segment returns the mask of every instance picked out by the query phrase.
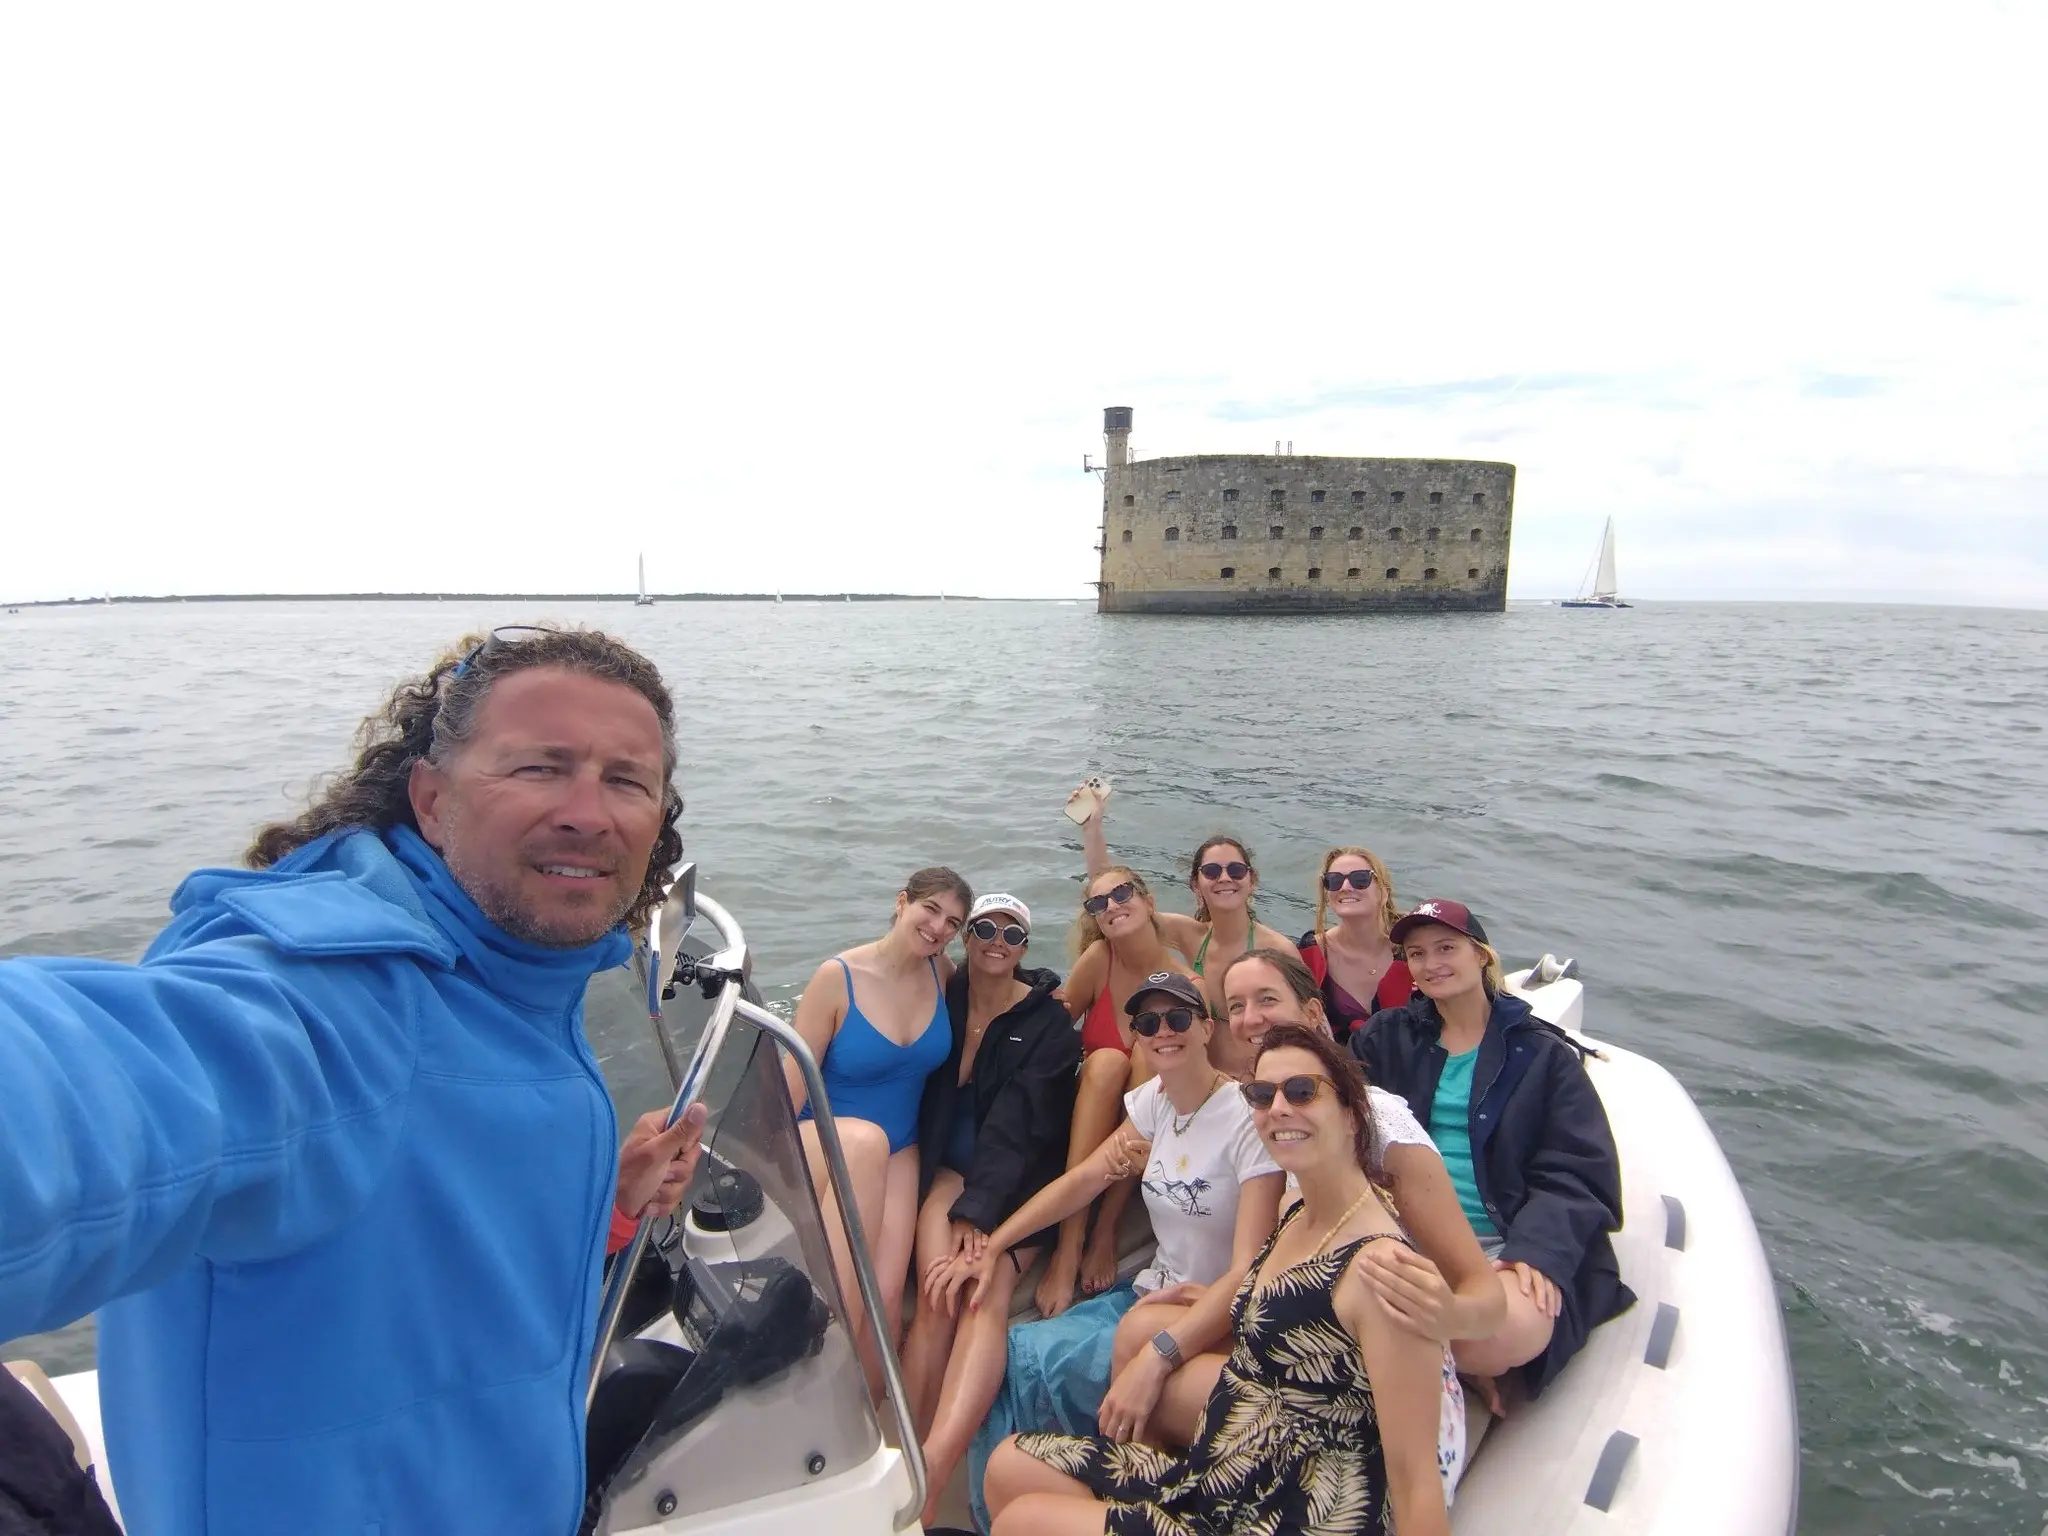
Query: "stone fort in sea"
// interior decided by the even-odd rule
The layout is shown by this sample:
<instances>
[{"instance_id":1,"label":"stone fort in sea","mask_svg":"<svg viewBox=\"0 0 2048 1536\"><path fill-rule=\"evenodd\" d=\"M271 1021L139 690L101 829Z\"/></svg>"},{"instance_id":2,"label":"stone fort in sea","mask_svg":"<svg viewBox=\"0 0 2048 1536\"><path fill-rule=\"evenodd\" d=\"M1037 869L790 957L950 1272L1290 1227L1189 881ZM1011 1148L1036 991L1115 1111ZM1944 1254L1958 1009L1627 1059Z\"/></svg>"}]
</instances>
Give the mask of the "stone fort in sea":
<instances>
[{"instance_id":1,"label":"stone fort in sea","mask_svg":"<svg viewBox=\"0 0 2048 1536\"><path fill-rule=\"evenodd\" d=\"M1275 455L1196 455L1132 461L1129 455L1132 408L1111 406L1104 414L1106 452L1098 611L1106 613L1382 613L1505 610L1515 472L1512 464L1482 461Z\"/></svg>"}]
</instances>

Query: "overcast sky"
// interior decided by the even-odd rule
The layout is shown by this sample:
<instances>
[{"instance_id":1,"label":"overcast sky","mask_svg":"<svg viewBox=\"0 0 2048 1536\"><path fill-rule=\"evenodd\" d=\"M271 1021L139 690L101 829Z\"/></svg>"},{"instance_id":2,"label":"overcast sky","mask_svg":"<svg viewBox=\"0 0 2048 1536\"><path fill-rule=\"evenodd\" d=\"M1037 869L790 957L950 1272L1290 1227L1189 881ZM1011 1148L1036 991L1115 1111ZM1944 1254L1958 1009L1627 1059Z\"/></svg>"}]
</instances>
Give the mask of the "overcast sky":
<instances>
[{"instance_id":1,"label":"overcast sky","mask_svg":"<svg viewBox=\"0 0 2048 1536\"><path fill-rule=\"evenodd\" d=\"M1138 455L1249 451L1502 458L1519 466L1510 594L1554 597L1577 586L1608 514L1618 518L1623 590L1648 597L1884 595L2048 605L2047 9L2035 5L1590 7L760 6L280 5L8 6L0 23L0 596L222 591L627 589L641 549L661 590L842 589L1079 596L1093 575L1100 489L1079 471L1109 403L1135 407Z\"/></svg>"}]
</instances>

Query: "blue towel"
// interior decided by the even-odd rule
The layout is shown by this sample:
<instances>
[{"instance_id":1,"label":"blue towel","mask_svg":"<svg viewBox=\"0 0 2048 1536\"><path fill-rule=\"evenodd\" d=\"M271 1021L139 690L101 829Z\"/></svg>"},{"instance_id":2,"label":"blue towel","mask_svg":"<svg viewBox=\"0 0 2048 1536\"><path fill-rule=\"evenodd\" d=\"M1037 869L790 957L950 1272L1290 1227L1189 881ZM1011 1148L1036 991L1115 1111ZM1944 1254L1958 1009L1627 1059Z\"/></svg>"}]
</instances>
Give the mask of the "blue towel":
<instances>
[{"instance_id":1,"label":"blue towel","mask_svg":"<svg viewBox=\"0 0 2048 1536\"><path fill-rule=\"evenodd\" d=\"M1005 1375L994 1405L968 1449L968 1485L971 1510L979 1531L988 1533L991 1521L983 1497L983 1477L991 1454L1006 1436L1021 1431L1057 1431L1074 1434L1098 1434L1097 1413L1110 1384L1113 1339L1117 1325L1138 1298L1132 1282L1128 1279L1108 1291L1073 1306L1056 1318L1014 1326L1008 1331Z\"/></svg>"}]
</instances>

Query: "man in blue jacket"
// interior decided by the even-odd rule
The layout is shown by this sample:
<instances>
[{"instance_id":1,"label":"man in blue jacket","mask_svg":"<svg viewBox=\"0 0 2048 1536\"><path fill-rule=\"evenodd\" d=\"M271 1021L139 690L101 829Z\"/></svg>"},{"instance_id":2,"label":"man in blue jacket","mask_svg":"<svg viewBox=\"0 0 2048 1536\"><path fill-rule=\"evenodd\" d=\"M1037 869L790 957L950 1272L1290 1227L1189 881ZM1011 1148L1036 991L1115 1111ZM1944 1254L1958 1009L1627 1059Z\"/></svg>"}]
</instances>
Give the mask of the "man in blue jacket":
<instances>
[{"instance_id":1,"label":"man in blue jacket","mask_svg":"<svg viewBox=\"0 0 2048 1536\"><path fill-rule=\"evenodd\" d=\"M612 1106L582 1030L582 994L593 972L623 962L679 850L672 701L653 665L613 639L591 632L501 629L405 682L360 731L358 760L302 816L259 833L244 869L195 872L172 898L173 919L137 965L40 957L0 962L0 1338L52 1328L98 1309L101 1386L111 1471L129 1529L145 1536L569 1534L582 1513L583 1377L594 1339L601 1265L613 1222L675 1205L694 1165L701 1113L667 1134L647 1116L620 1153Z\"/></svg>"}]
</instances>

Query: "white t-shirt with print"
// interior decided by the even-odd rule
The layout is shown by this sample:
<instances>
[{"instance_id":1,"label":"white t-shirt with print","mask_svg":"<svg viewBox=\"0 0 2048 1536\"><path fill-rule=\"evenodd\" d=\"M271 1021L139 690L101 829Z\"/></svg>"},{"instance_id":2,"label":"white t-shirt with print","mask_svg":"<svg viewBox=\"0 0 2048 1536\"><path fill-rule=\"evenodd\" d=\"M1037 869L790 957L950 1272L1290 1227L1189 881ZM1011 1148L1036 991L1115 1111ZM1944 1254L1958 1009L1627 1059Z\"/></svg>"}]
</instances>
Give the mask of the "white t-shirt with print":
<instances>
[{"instance_id":1,"label":"white t-shirt with print","mask_svg":"<svg viewBox=\"0 0 2048 1536\"><path fill-rule=\"evenodd\" d=\"M1157 1245L1151 1267L1137 1275L1134 1284L1140 1295L1179 1282L1213 1283L1231 1266L1240 1186L1248 1179L1279 1172L1253 1126L1250 1111L1235 1083L1225 1080L1191 1117L1177 1115L1157 1078L1126 1094L1125 1109L1134 1128L1152 1144L1141 1187Z\"/></svg>"}]
</instances>

